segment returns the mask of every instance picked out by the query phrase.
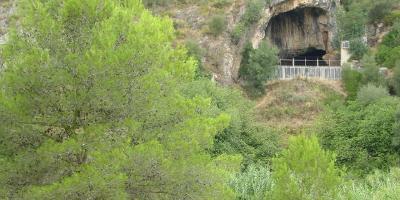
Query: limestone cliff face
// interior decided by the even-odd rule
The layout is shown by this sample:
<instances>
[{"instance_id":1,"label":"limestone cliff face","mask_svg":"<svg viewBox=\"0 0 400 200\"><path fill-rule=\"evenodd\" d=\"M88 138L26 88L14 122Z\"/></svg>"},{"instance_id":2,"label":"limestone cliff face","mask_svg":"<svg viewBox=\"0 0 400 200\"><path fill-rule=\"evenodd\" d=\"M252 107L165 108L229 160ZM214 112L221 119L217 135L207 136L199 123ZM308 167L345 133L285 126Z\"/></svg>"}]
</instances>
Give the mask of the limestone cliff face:
<instances>
[{"instance_id":1,"label":"limestone cliff face","mask_svg":"<svg viewBox=\"0 0 400 200\"><path fill-rule=\"evenodd\" d=\"M336 33L336 21L335 17L336 7L340 3L336 0L273 0L271 6L265 9L264 12L263 18L259 21L255 32L251 39L254 47L257 47L260 42L264 39L268 39L280 48L282 53L288 55L301 53L306 49L310 47L326 51L329 54L332 50L332 41Z\"/></svg>"},{"instance_id":2,"label":"limestone cliff face","mask_svg":"<svg viewBox=\"0 0 400 200\"><path fill-rule=\"evenodd\" d=\"M326 15L326 11L318 8L300 8L292 11L275 16L270 21L266 29L266 35L270 41L278 47L281 51L281 57L290 58L300 54L304 54L310 48L326 51L330 51L329 32L330 33L328 16Z\"/></svg>"},{"instance_id":3,"label":"limestone cliff face","mask_svg":"<svg viewBox=\"0 0 400 200\"><path fill-rule=\"evenodd\" d=\"M6 38L8 26L8 22L9 18L13 12L14 11L15 3L13 0L6 0L4 1L0 1L0 45L5 43L6 42Z\"/></svg>"}]
</instances>

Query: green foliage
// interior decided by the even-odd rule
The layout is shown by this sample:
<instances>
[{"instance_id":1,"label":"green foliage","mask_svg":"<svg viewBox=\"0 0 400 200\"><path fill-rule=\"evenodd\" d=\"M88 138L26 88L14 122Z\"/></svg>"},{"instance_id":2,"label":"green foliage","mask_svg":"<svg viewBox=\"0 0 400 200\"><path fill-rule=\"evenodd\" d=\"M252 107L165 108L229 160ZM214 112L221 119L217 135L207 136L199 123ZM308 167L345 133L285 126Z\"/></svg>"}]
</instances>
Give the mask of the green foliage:
<instances>
[{"instance_id":1,"label":"green foliage","mask_svg":"<svg viewBox=\"0 0 400 200\"><path fill-rule=\"evenodd\" d=\"M260 93L264 92L265 85L267 80L271 79L275 75L278 62L278 52L277 48L266 42L262 42L256 50L252 48L251 44L248 44L244 51L241 66L239 72L239 76L244 79L249 86L254 89Z\"/></svg>"},{"instance_id":2,"label":"green foliage","mask_svg":"<svg viewBox=\"0 0 400 200\"><path fill-rule=\"evenodd\" d=\"M382 65L389 68L393 68L395 66L396 62L400 60L400 23L396 23L393 27L391 31L385 36L381 44L379 45L378 50L377 57L376 59L379 64L384 64Z\"/></svg>"},{"instance_id":3,"label":"green foliage","mask_svg":"<svg viewBox=\"0 0 400 200\"><path fill-rule=\"evenodd\" d=\"M380 171L376 171L370 175L364 180L355 181L351 181L341 187L340 192L340 197L337 199L350 200L375 200L382 199L393 200L400 199L400 168L392 168L389 173L384 172Z\"/></svg>"},{"instance_id":4,"label":"green foliage","mask_svg":"<svg viewBox=\"0 0 400 200\"><path fill-rule=\"evenodd\" d=\"M216 15L215 17L214 15L208 23L209 30L212 35L217 36L218 36L224 32L226 28L226 20L225 16L221 15Z\"/></svg>"},{"instance_id":5,"label":"green foliage","mask_svg":"<svg viewBox=\"0 0 400 200\"><path fill-rule=\"evenodd\" d=\"M368 14L368 18L370 23L375 23L383 21L385 17L389 15L392 9L393 5L388 1L380 1L382 2L378 2L369 10Z\"/></svg>"},{"instance_id":6,"label":"green foliage","mask_svg":"<svg viewBox=\"0 0 400 200\"><path fill-rule=\"evenodd\" d=\"M235 191L238 199L255 200L260 200L267 199L267 193L272 190L273 181L271 173L269 169L264 167L255 165L252 165L247 168L247 170L235 176L230 182L231 186Z\"/></svg>"},{"instance_id":7,"label":"green foliage","mask_svg":"<svg viewBox=\"0 0 400 200\"><path fill-rule=\"evenodd\" d=\"M213 2L214 7L221 8L222 8L232 3L232 0L213 0L214 4Z\"/></svg>"},{"instance_id":8,"label":"green foliage","mask_svg":"<svg viewBox=\"0 0 400 200\"><path fill-rule=\"evenodd\" d=\"M365 53L366 54L368 52L368 48L367 44L362 41L363 40L359 38L357 39L350 40L350 51L352 54L352 58L355 59L361 59Z\"/></svg>"},{"instance_id":9,"label":"green foliage","mask_svg":"<svg viewBox=\"0 0 400 200\"><path fill-rule=\"evenodd\" d=\"M339 9L337 14L338 28L339 39L342 40L351 40L361 38L364 34L364 25L366 24L366 20L362 9L358 6L354 6L348 11L341 9Z\"/></svg>"},{"instance_id":10,"label":"green foliage","mask_svg":"<svg viewBox=\"0 0 400 200\"><path fill-rule=\"evenodd\" d=\"M234 28L231 33L231 37L232 41L234 44L238 44L241 38L245 35L246 31L246 29L250 29L250 26L256 22L261 18L262 12L265 5L269 3L269 1L261 0L250 0L246 2L246 6L245 13L241 17L240 21Z\"/></svg>"},{"instance_id":11,"label":"green foliage","mask_svg":"<svg viewBox=\"0 0 400 200\"><path fill-rule=\"evenodd\" d=\"M350 68L351 67L346 66L343 68L342 75L342 80L344 87L345 90L348 96L347 95L347 99L352 100L354 100L356 97L361 84L362 76L363 75L359 72Z\"/></svg>"},{"instance_id":12,"label":"green foliage","mask_svg":"<svg viewBox=\"0 0 400 200\"><path fill-rule=\"evenodd\" d=\"M0 73L0 124L0 194L6 199L131 199L232 199L234 195L227 183L230 176L238 171L241 161L241 156L221 154L212 157L206 150L212 148L215 136L230 125L230 116L222 112L210 114L214 110L209 96L198 96L186 97L181 88L194 82L196 61L186 55L186 49L173 47L174 32L171 20L156 18L146 11L139 0L116 1L112 0L47 0L22 0L19 5L20 20L10 33L9 41L1 55L7 67Z\"/></svg>"},{"instance_id":13,"label":"green foliage","mask_svg":"<svg viewBox=\"0 0 400 200\"><path fill-rule=\"evenodd\" d=\"M400 103L398 99L391 97L376 99L371 103L367 105L363 103L355 102L349 102L348 106L339 106L328 113L322 118L318 128L318 134L324 147L337 153L337 163L341 166L346 166L353 173L360 175L365 175L375 169L388 169L393 165L397 163L399 159L399 150L393 147L392 142L394 135L392 130L395 122L395 115Z\"/></svg>"},{"instance_id":14,"label":"green foliage","mask_svg":"<svg viewBox=\"0 0 400 200\"><path fill-rule=\"evenodd\" d=\"M265 0L248 0L247 3L245 12L241 19L243 23L247 26L249 26L259 20L261 16L262 10L264 8L265 4Z\"/></svg>"},{"instance_id":15,"label":"green foliage","mask_svg":"<svg viewBox=\"0 0 400 200\"><path fill-rule=\"evenodd\" d=\"M393 70L393 75L390 81L390 86L394 89L394 93L398 96L400 96L400 62L399 60L396 64L395 68Z\"/></svg>"},{"instance_id":16,"label":"green foliage","mask_svg":"<svg viewBox=\"0 0 400 200\"><path fill-rule=\"evenodd\" d=\"M204 56L204 49L200 47L201 46L197 43L198 42L193 40L189 40L187 41L186 41L185 45L188 51L188 54L194 58L196 59L198 67L196 69L196 77L207 77L209 78L210 76L203 67L202 62L202 60Z\"/></svg>"},{"instance_id":17,"label":"green foliage","mask_svg":"<svg viewBox=\"0 0 400 200\"><path fill-rule=\"evenodd\" d=\"M376 62L374 56L370 54L365 54L362 59L361 62L363 68L362 71L362 82L364 85L370 83L372 83L376 85L384 85L385 83L384 76L380 73L379 68L379 67Z\"/></svg>"},{"instance_id":18,"label":"green foliage","mask_svg":"<svg viewBox=\"0 0 400 200\"><path fill-rule=\"evenodd\" d=\"M357 96L357 100L360 104L365 105L367 105L376 102L381 99L390 95L385 87L378 87L372 84L368 84L364 86L360 88L360 89Z\"/></svg>"},{"instance_id":19,"label":"green foliage","mask_svg":"<svg viewBox=\"0 0 400 200\"><path fill-rule=\"evenodd\" d=\"M395 11L397 10L393 11L389 14L386 16L385 16L384 20L385 24L390 26L393 25L400 20L400 11Z\"/></svg>"},{"instance_id":20,"label":"green foliage","mask_svg":"<svg viewBox=\"0 0 400 200\"><path fill-rule=\"evenodd\" d=\"M315 136L308 138L304 136L299 136L294 138L290 138L288 149L283 151L281 156L273 160L273 176L275 183L272 189L272 199L297 199L301 200L306 199L310 200L317 199L335 199L337 192L337 186L341 183L340 172L339 170L335 168L335 155L331 152L322 150Z\"/></svg>"},{"instance_id":21,"label":"green foliage","mask_svg":"<svg viewBox=\"0 0 400 200\"><path fill-rule=\"evenodd\" d=\"M226 154L241 154L243 158L243 166L245 167L250 164L257 163L264 165L268 164L273 156L280 150L279 143L279 138L276 133L254 122L253 104L248 100L244 99L239 91L226 88L219 88L214 84L206 80L198 80L184 88L184 93L191 98L196 96L211 97L212 112L208 114L212 116L220 115L222 113L230 114L231 118L229 125L215 136L214 146L208 150L215 156Z\"/></svg>"},{"instance_id":22,"label":"green foliage","mask_svg":"<svg viewBox=\"0 0 400 200\"><path fill-rule=\"evenodd\" d=\"M245 33L246 32L244 23L240 23L236 25L233 30L231 34L231 39L234 44L238 44Z\"/></svg>"}]
</instances>

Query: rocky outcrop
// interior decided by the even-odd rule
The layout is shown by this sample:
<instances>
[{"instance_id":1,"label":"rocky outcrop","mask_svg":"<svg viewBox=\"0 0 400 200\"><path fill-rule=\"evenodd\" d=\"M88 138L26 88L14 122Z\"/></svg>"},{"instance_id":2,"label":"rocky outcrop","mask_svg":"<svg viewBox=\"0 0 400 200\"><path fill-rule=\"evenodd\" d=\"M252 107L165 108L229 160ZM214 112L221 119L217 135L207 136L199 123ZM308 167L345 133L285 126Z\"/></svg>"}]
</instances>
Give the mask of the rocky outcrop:
<instances>
[{"instance_id":1,"label":"rocky outcrop","mask_svg":"<svg viewBox=\"0 0 400 200\"><path fill-rule=\"evenodd\" d=\"M334 57L333 52L332 43L336 33L336 21L335 17L336 7L339 2L335 0L275 0L269 8L266 8L268 14L259 23L255 34L252 39L253 45L255 48L264 39L268 39L281 50L281 57L285 57L289 58L297 55L306 53L310 48L326 52L327 56Z\"/></svg>"},{"instance_id":2,"label":"rocky outcrop","mask_svg":"<svg viewBox=\"0 0 400 200\"><path fill-rule=\"evenodd\" d=\"M14 6L14 1L10 0L6 0L4 1L0 1L0 45L5 43L6 41L7 36L8 22L9 18L13 12L14 10L15 4Z\"/></svg>"}]
</instances>

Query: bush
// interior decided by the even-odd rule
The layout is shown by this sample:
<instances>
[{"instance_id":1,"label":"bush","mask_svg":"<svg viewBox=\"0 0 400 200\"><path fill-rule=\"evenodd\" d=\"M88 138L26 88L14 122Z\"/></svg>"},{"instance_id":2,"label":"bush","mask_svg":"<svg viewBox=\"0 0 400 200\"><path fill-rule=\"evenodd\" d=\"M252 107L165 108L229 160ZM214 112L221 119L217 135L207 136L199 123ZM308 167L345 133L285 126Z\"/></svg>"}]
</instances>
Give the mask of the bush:
<instances>
[{"instance_id":1,"label":"bush","mask_svg":"<svg viewBox=\"0 0 400 200\"><path fill-rule=\"evenodd\" d=\"M239 71L239 76L245 80L248 84L262 94L265 87L266 81L272 78L275 76L276 70L278 63L278 50L270 44L266 42L262 42L258 49L253 49L251 45L252 44L248 44L243 53L243 58L241 67Z\"/></svg>"},{"instance_id":2,"label":"bush","mask_svg":"<svg viewBox=\"0 0 400 200\"><path fill-rule=\"evenodd\" d=\"M240 40L243 36L245 32L245 27L243 23L240 23L236 25L231 34L231 39L234 44L238 44Z\"/></svg>"},{"instance_id":3,"label":"bush","mask_svg":"<svg viewBox=\"0 0 400 200\"><path fill-rule=\"evenodd\" d=\"M232 3L232 0L214 0L213 6L217 8L222 8Z\"/></svg>"},{"instance_id":4,"label":"bush","mask_svg":"<svg viewBox=\"0 0 400 200\"><path fill-rule=\"evenodd\" d=\"M368 49L368 46L362 41L363 40L358 38L350 41L350 51L352 54L352 58L358 60L362 58L365 53L367 53Z\"/></svg>"},{"instance_id":5,"label":"bush","mask_svg":"<svg viewBox=\"0 0 400 200\"><path fill-rule=\"evenodd\" d=\"M393 12L386 16L385 15L384 22L385 24L389 26L393 25L396 22L400 21L400 11L393 11Z\"/></svg>"},{"instance_id":6,"label":"bush","mask_svg":"<svg viewBox=\"0 0 400 200\"><path fill-rule=\"evenodd\" d=\"M400 60L400 23L396 23L393 27L391 31L385 36L381 44L379 45L378 50L377 57L376 59L378 63L388 68L393 68L398 60Z\"/></svg>"},{"instance_id":7,"label":"bush","mask_svg":"<svg viewBox=\"0 0 400 200\"><path fill-rule=\"evenodd\" d=\"M230 115L231 119L228 127L218 132L214 139L213 147L208 150L212 155L216 156L224 154L241 154L243 157L243 166L245 167L251 164L255 163L263 165L267 165L270 163L270 159L280 150L279 143L279 135L270 129L255 123L253 109L254 105L248 100L244 98L242 93L238 90L226 88L217 87L217 85L207 80L200 79L185 87L184 92L188 98L204 97L210 99L213 112L209 113L212 117L222 113L226 113Z\"/></svg>"},{"instance_id":8,"label":"bush","mask_svg":"<svg viewBox=\"0 0 400 200\"><path fill-rule=\"evenodd\" d=\"M389 2L385 1L384 2L380 2L375 5L374 6L374 7L370 9L368 15L369 21L370 23L374 23L382 21L385 17L385 16L389 15L390 12L392 8L392 6Z\"/></svg>"},{"instance_id":9,"label":"bush","mask_svg":"<svg viewBox=\"0 0 400 200\"><path fill-rule=\"evenodd\" d=\"M243 172L234 177L231 181L230 184L236 193L239 199L247 200L258 200L267 199L267 192L271 191L271 188L273 184L273 181L271 173L269 169L262 166L255 165L251 165Z\"/></svg>"},{"instance_id":10,"label":"bush","mask_svg":"<svg viewBox=\"0 0 400 200\"><path fill-rule=\"evenodd\" d=\"M384 77L383 76L380 72L379 70L379 66L377 64L373 55L369 54L365 54L362 59L361 62L363 68L362 75L362 83L364 84L373 83L376 85L384 85L385 83Z\"/></svg>"},{"instance_id":11,"label":"bush","mask_svg":"<svg viewBox=\"0 0 400 200\"><path fill-rule=\"evenodd\" d=\"M394 137L393 128L396 121L395 116L400 105L400 100L392 97L387 97L377 100L373 103L366 105L357 101L349 102L349 104L340 106L332 110L322 117L317 129L323 147L337 153L337 164L348 168L351 173L362 176L367 174L376 169L386 170L398 163L400 150L391 145Z\"/></svg>"},{"instance_id":12,"label":"bush","mask_svg":"<svg viewBox=\"0 0 400 200\"><path fill-rule=\"evenodd\" d=\"M314 136L310 138L303 136L297 136L299 137L290 138L288 149L283 151L283 153L277 158L273 160L273 176L275 183L272 189L272 199L335 199L337 192L337 188L341 182L340 171L335 168L335 157L334 153L322 149L318 143L318 139Z\"/></svg>"},{"instance_id":13,"label":"bush","mask_svg":"<svg viewBox=\"0 0 400 200\"><path fill-rule=\"evenodd\" d=\"M218 36L223 33L226 27L226 20L225 16L219 15L215 15L217 16L212 17L208 25L210 33L215 36Z\"/></svg>"},{"instance_id":14,"label":"bush","mask_svg":"<svg viewBox=\"0 0 400 200\"><path fill-rule=\"evenodd\" d=\"M360 88L360 91L358 92L357 99L358 102L363 105L367 105L375 102L382 98L390 96L386 88L384 87L378 87L372 84L368 84Z\"/></svg>"},{"instance_id":15,"label":"bush","mask_svg":"<svg viewBox=\"0 0 400 200\"><path fill-rule=\"evenodd\" d=\"M210 78L210 74L204 69L202 63L202 59L204 55L204 49L201 48L197 42L198 41L191 40L187 40L189 41L186 41L185 45L188 51L188 54L197 60L198 66L196 69L196 77L206 77Z\"/></svg>"},{"instance_id":16,"label":"bush","mask_svg":"<svg viewBox=\"0 0 400 200\"><path fill-rule=\"evenodd\" d=\"M393 71L393 75L390 82L391 85L394 90L394 93L398 96L400 96L400 62L399 60L396 64L396 66Z\"/></svg>"},{"instance_id":17,"label":"bush","mask_svg":"<svg viewBox=\"0 0 400 200\"><path fill-rule=\"evenodd\" d=\"M260 19L262 11L263 7L264 9L265 1L263 0L251 0L247 3L245 12L242 18L242 22L247 26L248 26L256 22Z\"/></svg>"},{"instance_id":18,"label":"bush","mask_svg":"<svg viewBox=\"0 0 400 200\"><path fill-rule=\"evenodd\" d=\"M392 168L389 173L384 171L376 171L364 179L355 181L351 181L341 187L340 191L340 195L338 199L343 200L381 200L386 199L395 200L400 199L400 168Z\"/></svg>"},{"instance_id":19,"label":"bush","mask_svg":"<svg viewBox=\"0 0 400 200\"><path fill-rule=\"evenodd\" d=\"M347 97L348 100L354 100L356 97L361 83L360 83L362 79L362 74L359 72L350 68L351 67L346 66L343 68L342 75L342 82L344 86L344 88L348 96Z\"/></svg>"}]
</instances>

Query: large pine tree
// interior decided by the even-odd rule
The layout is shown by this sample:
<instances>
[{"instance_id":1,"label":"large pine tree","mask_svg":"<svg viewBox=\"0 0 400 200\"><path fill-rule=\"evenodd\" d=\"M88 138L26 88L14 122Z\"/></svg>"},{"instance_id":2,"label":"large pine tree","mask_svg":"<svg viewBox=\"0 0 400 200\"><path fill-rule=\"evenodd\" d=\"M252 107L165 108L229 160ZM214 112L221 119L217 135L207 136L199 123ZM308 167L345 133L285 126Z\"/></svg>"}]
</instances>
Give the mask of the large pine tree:
<instances>
[{"instance_id":1,"label":"large pine tree","mask_svg":"<svg viewBox=\"0 0 400 200\"><path fill-rule=\"evenodd\" d=\"M174 31L171 20L154 17L144 9L139 0L19 0L18 19L11 32L9 41L2 51L5 69L0 74L0 198L21 199L225 199L232 198L232 192L225 184L230 171L236 170L241 158L223 155L213 159L205 150L211 147L214 135L228 125L229 117L223 114L211 117L205 113L210 107L210 100L203 97L188 98L182 95L178 86L189 83L193 80L196 64L182 48L173 48Z\"/></svg>"}]
</instances>

